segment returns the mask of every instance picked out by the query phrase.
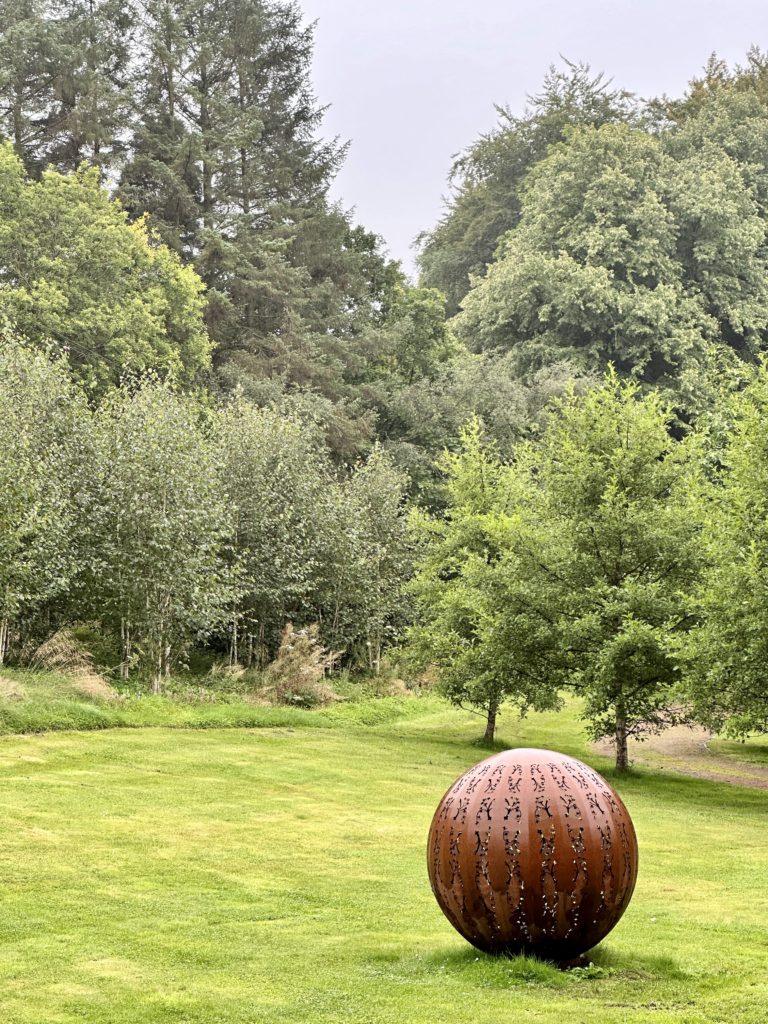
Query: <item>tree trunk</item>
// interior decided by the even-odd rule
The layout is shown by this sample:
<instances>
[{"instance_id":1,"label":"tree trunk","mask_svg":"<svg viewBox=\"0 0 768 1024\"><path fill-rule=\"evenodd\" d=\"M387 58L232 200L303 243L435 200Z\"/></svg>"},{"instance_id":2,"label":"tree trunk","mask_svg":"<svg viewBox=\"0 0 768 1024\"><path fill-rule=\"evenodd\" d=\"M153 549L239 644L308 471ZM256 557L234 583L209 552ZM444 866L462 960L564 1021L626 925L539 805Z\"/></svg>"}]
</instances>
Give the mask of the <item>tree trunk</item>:
<instances>
[{"instance_id":1,"label":"tree trunk","mask_svg":"<svg viewBox=\"0 0 768 1024\"><path fill-rule=\"evenodd\" d=\"M260 622L259 627L259 636L257 648L257 669L262 669L266 666L265 647L265 626L263 622Z\"/></svg>"},{"instance_id":2,"label":"tree trunk","mask_svg":"<svg viewBox=\"0 0 768 1024\"><path fill-rule=\"evenodd\" d=\"M199 123L202 140L202 216L204 229L210 230L213 226L213 167L211 151L209 97L207 66L203 66L200 72L200 98Z\"/></svg>"},{"instance_id":3,"label":"tree trunk","mask_svg":"<svg viewBox=\"0 0 768 1024\"><path fill-rule=\"evenodd\" d=\"M24 137L23 125L24 125L22 102L22 88L18 86L14 92L13 108L14 142L17 154L20 156L25 156L23 147Z\"/></svg>"},{"instance_id":4,"label":"tree trunk","mask_svg":"<svg viewBox=\"0 0 768 1024\"><path fill-rule=\"evenodd\" d=\"M130 669L130 661L132 653L131 638L131 630L130 623L121 617L121 651L120 678L126 681L129 677Z\"/></svg>"},{"instance_id":5,"label":"tree trunk","mask_svg":"<svg viewBox=\"0 0 768 1024\"><path fill-rule=\"evenodd\" d=\"M232 638L230 648L230 653L229 662L231 667L237 665L239 660L238 639L238 614L236 610L233 614L232 625Z\"/></svg>"},{"instance_id":6,"label":"tree trunk","mask_svg":"<svg viewBox=\"0 0 768 1024\"><path fill-rule=\"evenodd\" d=\"M5 656L7 648L8 642L9 624L8 619L5 617L0 620L0 665L4 665Z\"/></svg>"},{"instance_id":7,"label":"tree trunk","mask_svg":"<svg viewBox=\"0 0 768 1024\"><path fill-rule=\"evenodd\" d=\"M616 762L616 770L622 773L627 771L629 767L628 752L628 735L626 718L624 710L622 706L618 705L616 709L615 728Z\"/></svg>"},{"instance_id":8,"label":"tree trunk","mask_svg":"<svg viewBox=\"0 0 768 1024\"><path fill-rule=\"evenodd\" d=\"M483 742L489 746L494 742L497 715L499 707L499 701L494 699L488 706L486 727Z\"/></svg>"},{"instance_id":9,"label":"tree trunk","mask_svg":"<svg viewBox=\"0 0 768 1024\"><path fill-rule=\"evenodd\" d=\"M161 685L163 674L162 654L159 649L155 665L155 670L152 676L152 693L158 696L161 692Z\"/></svg>"}]
</instances>

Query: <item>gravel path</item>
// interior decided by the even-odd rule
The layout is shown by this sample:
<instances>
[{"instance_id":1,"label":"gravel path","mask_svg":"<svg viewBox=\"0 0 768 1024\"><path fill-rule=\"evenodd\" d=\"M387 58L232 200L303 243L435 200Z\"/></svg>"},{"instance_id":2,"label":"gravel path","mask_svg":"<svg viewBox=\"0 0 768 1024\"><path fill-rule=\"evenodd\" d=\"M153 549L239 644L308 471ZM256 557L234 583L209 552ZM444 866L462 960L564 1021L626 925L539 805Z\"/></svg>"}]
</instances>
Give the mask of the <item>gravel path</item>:
<instances>
[{"instance_id":1,"label":"gravel path","mask_svg":"<svg viewBox=\"0 0 768 1024\"><path fill-rule=\"evenodd\" d=\"M630 761L636 764L668 769L696 777L756 789L768 789L768 766L710 749L711 733L699 727L677 726L666 730L658 735L650 737L643 742L631 741L629 747ZM613 744L606 739L595 744L596 751L607 756L613 756Z\"/></svg>"}]
</instances>

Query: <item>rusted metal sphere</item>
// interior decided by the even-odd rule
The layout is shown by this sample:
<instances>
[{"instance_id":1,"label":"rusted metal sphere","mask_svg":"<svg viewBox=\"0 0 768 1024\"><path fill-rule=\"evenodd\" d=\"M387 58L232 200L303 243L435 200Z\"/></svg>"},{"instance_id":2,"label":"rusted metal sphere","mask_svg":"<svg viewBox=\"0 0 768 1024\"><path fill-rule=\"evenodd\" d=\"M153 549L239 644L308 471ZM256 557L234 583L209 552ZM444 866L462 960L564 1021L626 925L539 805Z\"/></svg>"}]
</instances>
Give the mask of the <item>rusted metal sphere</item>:
<instances>
[{"instance_id":1,"label":"rusted metal sphere","mask_svg":"<svg viewBox=\"0 0 768 1024\"><path fill-rule=\"evenodd\" d=\"M630 900L637 879L638 853L636 837L630 816L614 789L597 773L574 758L547 750L527 748L509 750L487 758L460 777L443 797L434 815L428 839L428 869L433 892L446 917L461 935L480 950L492 953L529 953L560 962L576 958L602 940L618 922Z\"/></svg>"}]
</instances>

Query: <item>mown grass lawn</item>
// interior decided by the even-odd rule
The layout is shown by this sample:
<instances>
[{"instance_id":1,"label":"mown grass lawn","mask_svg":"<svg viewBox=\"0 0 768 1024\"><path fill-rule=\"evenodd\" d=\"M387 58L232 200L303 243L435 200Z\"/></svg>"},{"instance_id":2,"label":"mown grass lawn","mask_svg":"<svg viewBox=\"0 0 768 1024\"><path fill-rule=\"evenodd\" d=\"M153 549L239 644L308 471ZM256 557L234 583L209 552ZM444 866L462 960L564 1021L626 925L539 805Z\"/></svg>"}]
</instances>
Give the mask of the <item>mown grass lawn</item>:
<instances>
[{"instance_id":1,"label":"mown grass lawn","mask_svg":"<svg viewBox=\"0 0 768 1024\"><path fill-rule=\"evenodd\" d=\"M434 903L426 878L424 840L433 809L451 779L483 755L470 741L478 730L477 719L432 705L428 714L365 727L340 717L331 727L194 730L155 728L0 738L0 1020L5 1024L211 1022L230 1024L273 1021L426 1024L534 1021L544 1024L643 1022L765 1024L768 1008L768 793L669 775L639 773L618 785L637 825L641 854L639 885L626 916L593 956L595 967L567 973L527 959L494 959L477 954L454 933ZM507 745L547 745L586 757L602 771L609 763L590 755L571 714L503 720L501 737Z\"/></svg>"}]
</instances>

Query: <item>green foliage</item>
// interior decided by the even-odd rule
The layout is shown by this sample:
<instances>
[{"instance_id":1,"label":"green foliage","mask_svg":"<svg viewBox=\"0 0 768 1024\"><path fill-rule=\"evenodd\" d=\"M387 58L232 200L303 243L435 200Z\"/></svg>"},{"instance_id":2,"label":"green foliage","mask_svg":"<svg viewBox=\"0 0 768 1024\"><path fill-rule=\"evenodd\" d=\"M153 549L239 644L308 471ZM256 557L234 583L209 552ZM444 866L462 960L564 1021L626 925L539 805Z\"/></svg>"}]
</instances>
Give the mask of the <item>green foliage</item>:
<instances>
[{"instance_id":1,"label":"green foliage","mask_svg":"<svg viewBox=\"0 0 768 1024\"><path fill-rule=\"evenodd\" d=\"M135 5L117 0L49 0L41 6L49 41L51 86L36 155L37 166L42 167L50 164L65 172L74 172L84 160L106 169L115 164L124 151L125 127L130 118L133 99L132 87L131 44L140 15Z\"/></svg>"},{"instance_id":2,"label":"green foliage","mask_svg":"<svg viewBox=\"0 0 768 1024\"><path fill-rule=\"evenodd\" d=\"M763 366L757 377L741 395L731 399L729 431L725 448L717 452L718 468L706 484L693 493L690 513L703 523L701 545L706 566L694 606L700 622L681 646L688 696L692 699L697 718L718 730L724 728L741 737L751 731L768 732L768 694L765 687L766 641L766 571L768 564L768 448L765 437L765 422L768 411L768 370Z\"/></svg>"},{"instance_id":3,"label":"green foliage","mask_svg":"<svg viewBox=\"0 0 768 1024\"><path fill-rule=\"evenodd\" d=\"M768 100L768 55L754 45L748 48L745 65L736 64L731 68L725 60L712 53L704 65L701 76L692 78L685 95L679 99L671 99L665 96L649 103L650 112L663 124L681 125L698 116L711 104L711 100L751 93L764 105Z\"/></svg>"},{"instance_id":4,"label":"green foliage","mask_svg":"<svg viewBox=\"0 0 768 1024\"><path fill-rule=\"evenodd\" d=\"M136 27L137 13L135 5L113 0L26 0L22 3L3 2L0 13L4 30L0 42L0 131L11 139L28 172L37 177L49 164L65 172L74 172L85 159L104 169L115 163L123 151L126 124L130 121L132 100L130 43Z\"/></svg>"},{"instance_id":5,"label":"green foliage","mask_svg":"<svg viewBox=\"0 0 768 1024\"><path fill-rule=\"evenodd\" d=\"M567 397L558 403L539 447L521 456L530 478L531 527L516 543L523 570L534 577L537 603L544 621L552 624L556 637L551 649L553 665L563 682L577 687L585 696L585 712L594 736L612 735L616 743L618 768L627 767L626 740L673 722L678 677L673 648L675 637L692 624L691 592L700 568L699 527L686 501L698 467L685 443L674 441L669 434L670 415L657 395L640 396L637 387L610 374L603 385L580 398ZM514 591L520 569L514 561L511 574Z\"/></svg>"},{"instance_id":6,"label":"green foliage","mask_svg":"<svg viewBox=\"0 0 768 1024\"><path fill-rule=\"evenodd\" d=\"M468 296L458 321L460 333L472 347L514 351L521 374L555 359L568 358L594 372L600 372L610 360L623 372L634 372L651 381L664 380L702 352L708 322L699 303L687 294L677 251L678 229L666 199L674 171L658 140L621 125L575 131L531 172L526 184L520 225L502 241L496 262Z\"/></svg>"},{"instance_id":7,"label":"green foliage","mask_svg":"<svg viewBox=\"0 0 768 1024\"><path fill-rule=\"evenodd\" d=\"M768 134L764 57L752 51L749 71L740 70L733 78L705 91L676 123L663 119L655 134L634 117L575 122L528 166L515 189L517 211L486 269L476 270L456 323L459 335L470 348L513 353L518 377L563 358L591 373L602 373L609 362L621 373L666 389L687 421L706 408L707 374L712 361L754 362L765 348L768 329L768 264L766 254L768 183L762 158ZM487 198L489 216L495 207Z\"/></svg>"},{"instance_id":8,"label":"green foliage","mask_svg":"<svg viewBox=\"0 0 768 1024\"><path fill-rule=\"evenodd\" d=\"M316 433L269 410L260 410L240 398L222 411L217 424L218 462L233 518L231 558L242 590L232 614L230 649L232 662L264 664L274 650L285 623L293 618L307 624L307 604L311 605L330 521L330 494L333 484L330 468ZM334 521L333 529L344 525Z\"/></svg>"},{"instance_id":9,"label":"green foliage","mask_svg":"<svg viewBox=\"0 0 768 1024\"><path fill-rule=\"evenodd\" d=\"M66 597L79 571L77 534L82 507L84 428L87 415L84 402L72 386L63 365L14 340L6 328L0 327L0 664L13 641L36 614Z\"/></svg>"},{"instance_id":10,"label":"green foliage","mask_svg":"<svg viewBox=\"0 0 768 1024\"><path fill-rule=\"evenodd\" d=\"M378 674L385 645L395 642L408 620L408 608L404 593L404 585L410 573L411 557L405 506L405 480L385 452L376 447L367 460L358 464L348 478L330 489L323 511L324 537L318 576L316 599L322 634L333 650L343 650L354 664L364 666Z\"/></svg>"},{"instance_id":11,"label":"green foliage","mask_svg":"<svg viewBox=\"0 0 768 1024\"><path fill-rule=\"evenodd\" d=\"M460 430L474 417L481 418L486 435L497 444L502 454L509 455L519 440L538 434L547 417L549 401L571 385L581 391L592 380L567 361L552 364L521 379L514 353L494 352L471 353L458 344L454 355L439 366L433 376L420 378L406 386L399 382L377 393L378 431L397 466L408 474L412 494L427 507L434 510L443 506L445 499L442 478L435 463L435 452L458 449Z\"/></svg>"},{"instance_id":12,"label":"green foliage","mask_svg":"<svg viewBox=\"0 0 768 1024\"><path fill-rule=\"evenodd\" d=\"M349 216L329 202L326 191L345 151L334 142L325 143L316 138L323 112L312 95L309 79L314 30L293 3L266 3L261 0L176 0L172 3L149 0L145 3L140 46L134 56L140 66L140 109L129 144L130 156L121 170L119 193L132 215L146 214L161 238L195 265L207 288L206 324L216 345L215 362L219 384L228 390L240 386L250 398L267 404L289 388L317 392L337 403L354 455L370 437L370 430L342 408L348 379L361 355L357 336L375 322L389 288L402 274L382 256L378 238L352 225Z\"/></svg>"},{"instance_id":13,"label":"green foliage","mask_svg":"<svg viewBox=\"0 0 768 1024\"><path fill-rule=\"evenodd\" d=\"M668 431L670 419L658 396L641 397L635 385L621 383L612 373L601 387L556 401L540 441L518 446L514 466L503 466L493 448L485 448L478 423L463 432L463 451L447 458L449 502L444 519L417 517L425 548L415 583L420 624L411 631L412 648L419 662L437 666L444 692L454 701L482 707L488 715L487 739L492 739L496 710L509 697L522 708L552 706L563 686L574 686L585 696L585 714L595 737L610 735L617 741L617 766L627 768L627 737L658 729L674 720L678 675L673 648L676 634L692 625L691 592L700 563L696 521L689 513L685 497L698 467L687 445L673 440Z\"/></svg>"},{"instance_id":14,"label":"green foliage","mask_svg":"<svg viewBox=\"0 0 768 1024\"><path fill-rule=\"evenodd\" d=\"M493 445L485 444L478 420L463 430L461 451L444 456L443 467L447 475L448 503L444 519L415 514L414 528L424 547L413 585L419 622L409 632L411 654L417 664L437 667L442 692L458 706L468 705L482 710L487 719L485 741L493 742L497 716L503 700L512 700L521 710L548 708L557 702L553 681L540 672L549 638L533 621L524 577L516 575L518 594L499 596L499 572L515 575L510 563L510 536L515 532L527 497L514 472L502 464Z\"/></svg>"},{"instance_id":15,"label":"green foliage","mask_svg":"<svg viewBox=\"0 0 768 1024\"><path fill-rule=\"evenodd\" d=\"M190 383L210 362L210 346L203 322L202 284L192 269L183 267L165 246L154 244L141 220L130 225L123 211L100 186L97 171L84 169L68 178L50 170L39 183L27 179L9 144L0 145L0 313L10 319L23 335L40 347L52 343L67 356L79 379L100 391L126 372L153 369Z\"/></svg>"},{"instance_id":16,"label":"green foliage","mask_svg":"<svg viewBox=\"0 0 768 1024\"><path fill-rule=\"evenodd\" d=\"M344 585L347 591L348 624L344 627L337 612L333 633L334 641L347 637L359 646L364 642L367 667L378 674L384 649L395 642L409 617L404 585L411 572L412 551L407 534L405 500L406 480L385 452L376 447L364 463L357 466L343 489L341 499L347 513L353 555L344 571ZM341 590L337 583L335 602L339 601ZM357 625L356 636L349 629L355 621Z\"/></svg>"},{"instance_id":17,"label":"green foliage","mask_svg":"<svg viewBox=\"0 0 768 1024\"><path fill-rule=\"evenodd\" d=\"M482 136L454 161L450 180L453 190L446 212L434 230L422 236L420 263L423 284L440 289L447 295L450 315L457 312L473 278L483 276L493 259L500 237L517 225L520 214L520 189L530 169L547 154L548 147L562 141L570 127L633 122L636 118L634 99L628 92L612 87L602 74L594 75L587 64L566 62L562 70L551 65L539 94L529 98L528 108L521 117L515 117L507 107L498 108L499 122L496 128Z\"/></svg>"},{"instance_id":18,"label":"green foliage","mask_svg":"<svg viewBox=\"0 0 768 1024\"><path fill-rule=\"evenodd\" d=\"M109 395L98 411L95 425L99 455L99 475L90 527L93 549L91 568L93 611L121 636L123 675L135 664L152 673L156 689L195 638L205 638L223 621L238 589L225 559L232 523L213 442L201 426L201 411L194 401L174 394L168 387L148 382L134 392L120 391Z\"/></svg>"},{"instance_id":19,"label":"green foliage","mask_svg":"<svg viewBox=\"0 0 768 1024\"><path fill-rule=\"evenodd\" d=\"M40 169L45 128L56 75L51 61L53 45L51 28L43 16L45 5L43 0L3 0L0 4L0 23L4 27L0 37L0 133L12 141L16 153L23 159L25 167L31 172Z\"/></svg>"},{"instance_id":20,"label":"green foliage","mask_svg":"<svg viewBox=\"0 0 768 1024\"><path fill-rule=\"evenodd\" d=\"M393 294L387 322L392 336L390 359L392 370L407 386L419 379L434 379L440 367L454 351L445 316L445 298L441 292L432 288L407 288L398 287Z\"/></svg>"}]
</instances>

